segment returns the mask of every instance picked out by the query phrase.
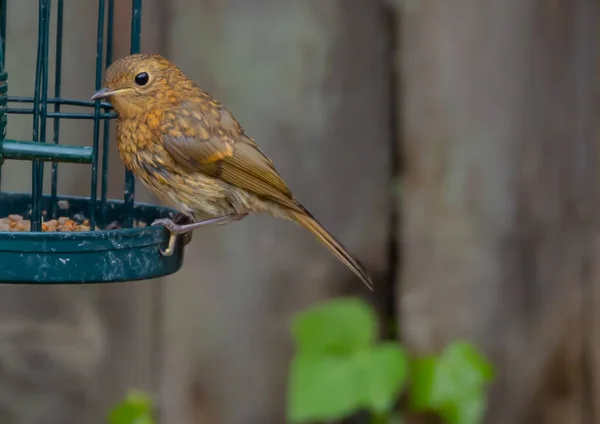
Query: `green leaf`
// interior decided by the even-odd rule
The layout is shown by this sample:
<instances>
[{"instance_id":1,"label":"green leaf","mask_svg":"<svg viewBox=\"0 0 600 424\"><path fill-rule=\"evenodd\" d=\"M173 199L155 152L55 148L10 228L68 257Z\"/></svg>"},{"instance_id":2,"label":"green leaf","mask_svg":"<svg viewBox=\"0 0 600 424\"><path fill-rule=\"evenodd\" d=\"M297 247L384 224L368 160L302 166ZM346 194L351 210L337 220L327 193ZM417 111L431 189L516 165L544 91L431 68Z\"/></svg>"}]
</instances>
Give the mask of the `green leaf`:
<instances>
[{"instance_id":1,"label":"green leaf","mask_svg":"<svg viewBox=\"0 0 600 424\"><path fill-rule=\"evenodd\" d=\"M298 423L316 421L325 421L342 418L363 409L382 415L390 412L394 405L406 380L407 370L407 361L405 352L395 343L389 342L345 356L308 353L300 353L292 360L288 398L288 418L291 422Z\"/></svg>"},{"instance_id":2,"label":"green leaf","mask_svg":"<svg viewBox=\"0 0 600 424\"><path fill-rule=\"evenodd\" d=\"M439 359L436 369L436 381L434 397L434 402L441 403L449 399L456 399L482 388L493 379L494 375L492 366L486 360L471 344L463 342L454 342L447 347Z\"/></svg>"},{"instance_id":3,"label":"green leaf","mask_svg":"<svg viewBox=\"0 0 600 424\"><path fill-rule=\"evenodd\" d=\"M395 404L399 396L407 376L407 357L405 352L401 349L397 343L391 342L384 342L368 350L356 354L354 359L362 374L363 382L361 386L361 394L363 406L373 412L380 414L389 413Z\"/></svg>"},{"instance_id":4,"label":"green leaf","mask_svg":"<svg viewBox=\"0 0 600 424\"><path fill-rule=\"evenodd\" d=\"M436 373L437 359L434 357L424 357L413 360L411 367L411 386L409 395L410 406L413 411L425 411L436 406L435 402L433 398Z\"/></svg>"},{"instance_id":5,"label":"green leaf","mask_svg":"<svg viewBox=\"0 0 600 424\"><path fill-rule=\"evenodd\" d=\"M485 412L485 398L482 391L479 390L474 392L469 396L465 394L460 399L443 404L438 408L437 413L449 424L476 424L481 423Z\"/></svg>"},{"instance_id":6,"label":"green leaf","mask_svg":"<svg viewBox=\"0 0 600 424\"><path fill-rule=\"evenodd\" d=\"M373 414L370 419L369 424L404 424L405 422L404 418L401 414L397 413L390 414L392 415L386 414Z\"/></svg>"},{"instance_id":7,"label":"green leaf","mask_svg":"<svg viewBox=\"0 0 600 424\"><path fill-rule=\"evenodd\" d=\"M317 421L327 421L342 418L354 412L360 406L361 376L357 370L354 357L346 357L308 353L300 353L292 360L288 396L288 404L287 408L288 420L293 423L301 423Z\"/></svg>"},{"instance_id":8,"label":"green leaf","mask_svg":"<svg viewBox=\"0 0 600 424\"><path fill-rule=\"evenodd\" d=\"M389 423L387 424L404 424L405 422L405 421L402 415L398 413L397 414L393 414L390 416Z\"/></svg>"},{"instance_id":9,"label":"green leaf","mask_svg":"<svg viewBox=\"0 0 600 424\"><path fill-rule=\"evenodd\" d=\"M155 421L152 415L152 402L149 396L140 391L131 391L126 396L124 401L116 405L109 413L109 424L155 424Z\"/></svg>"},{"instance_id":10,"label":"green leaf","mask_svg":"<svg viewBox=\"0 0 600 424\"><path fill-rule=\"evenodd\" d=\"M420 411L431 411L437 413L451 424L474 424L479 423L485 410L485 387L494 377L493 368L486 360L472 345L464 342L455 342L448 346L439 358L427 357L416 360L413 366L413 379L410 396L410 405L413 410Z\"/></svg>"},{"instance_id":11,"label":"green leaf","mask_svg":"<svg viewBox=\"0 0 600 424\"><path fill-rule=\"evenodd\" d=\"M300 352L347 353L370 346L374 342L376 335L376 320L373 312L368 304L360 299L352 298L340 298L314 306L296 315L292 323L292 333L298 349Z\"/></svg>"}]
</instances>

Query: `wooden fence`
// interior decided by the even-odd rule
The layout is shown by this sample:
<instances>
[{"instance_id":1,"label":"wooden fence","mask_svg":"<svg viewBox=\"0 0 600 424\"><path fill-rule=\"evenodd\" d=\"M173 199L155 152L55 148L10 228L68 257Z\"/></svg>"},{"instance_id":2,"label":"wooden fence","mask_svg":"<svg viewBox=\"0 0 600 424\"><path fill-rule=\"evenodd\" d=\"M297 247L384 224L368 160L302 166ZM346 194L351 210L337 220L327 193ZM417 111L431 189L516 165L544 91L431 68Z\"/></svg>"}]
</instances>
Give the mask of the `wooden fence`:
<instances>
[{"instance_id":1,"label":"wooden fence","mask_svg":"<svg viewBox=\"0 0 600 424\"><path fill-rule=\"evenodd\" d=\"M600 237L600 161L597 128L598 7L594 0L413 0L145 0L142 51L162 53L183 68L199 84L223 101L267 152L301 201L369 267L380 286L373 300L384 316L397 315L402 339L417 352L434 352L457 336L477 342L494 361L500 376L491 393L487 423L600 423L598 324ZM198 231L186 252L185 268L169 278L134 283L80 287L0 287L0 423L47 424L102 423L108 407L132 387L148 390L158 398L162 424L283 424L286 373L291 348L288 332L289 316L317 300L346 293L365 295L359 282L309 236L292 224L254 216L235 225ZM97 3L66 1L64 97L87 99L93 88ZM8 0L7 64L11 94L32 94L35 59L37 11L30 1ZM61 193L86 194L89 168L79 165L64 166L59 176ZM117 0L117 57L128 53L130 2ZM30 170L21 164L7 163L3 189L29 190ZM72 120L63 124L63 143L90 144L92 124ZM31 126L28 118L10 116L8 131L11 138L28 138ZM121 198L123 169L113 149L110 195ZM153 200L138 184L139 200Z\"/></svg>"}]
</instances>

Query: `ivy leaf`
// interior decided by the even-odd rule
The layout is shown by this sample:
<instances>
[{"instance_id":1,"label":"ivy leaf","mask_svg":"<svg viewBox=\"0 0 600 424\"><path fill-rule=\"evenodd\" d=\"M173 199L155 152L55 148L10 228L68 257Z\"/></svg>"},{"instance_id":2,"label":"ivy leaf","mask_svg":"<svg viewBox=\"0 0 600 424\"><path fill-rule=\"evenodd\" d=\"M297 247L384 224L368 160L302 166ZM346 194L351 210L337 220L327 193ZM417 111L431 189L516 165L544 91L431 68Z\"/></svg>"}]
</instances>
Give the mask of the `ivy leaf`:
<instances>
[{"instance_id":1,"label":"ivy leaf","mask_svg":"<svg viewBox=\"0 0 600 424\"><path fill-rule=\"evenodd\" d=\"M376 335L376 320L373 312L367 303L355 298L340 298L312 307L301 313L297 314L292 323L292 335L300 352L339 354L348 353L368 347L374 342Z\"/></svg>"},{"instance_id":2,"label":"ivy leaf","mask_svg":"<svg viewBox=\"0 0 600 424\"><path fill-rule=\"evenodd\" d=\"M428 357L418 358L414 360L411 366L411 377L410 406L413 411L424 411L432 409L436 407L436 402L433 397L435 393L436 374L437 358L430 356Z\"/></svg>"},{"instance_id":3,"label":"ivy leaf","mask_svg":"<svg viewBox=\"0 0 600 424\"><path fill-rule=\"evenodd\" d=\"M153 410L151 398L142 392L136 391L131 391L126 396L123 402L116 405L109 413L109 424L154 424L156 423L152 415Z\"/></svg>"},{"instance_id":4,"label":"ivy leaf","mask_svg":"<svg viewBox=\"0 0 600 424\"><path fill-rule=\"evenodd\" d=\"M288 398L288 419L294 423L335 420L348 416L363 409L382 415L390 412L394 405L406 380L407 370L406 354L397 344L389 342L347 355L326 355L311 353L300 353L292 360Z\"/></svg>"},{"instance_id":5,"label":"ivy leaf","mask_svg":"<svg viewBox=\"0 0 600 424\"><path fill-rule=\"evenodd\" d=\"M405 421L402 415L398 413L394 413L390 415L388 414L374 414L368 424L404 424Z\"/></svg>"},{"instance_id":6,"label":"ivy leaf","mask_svg":"<svg viewBox=\"0 0 600 424\"><path fill-rule=\"evenodd\" d=\"M410 405L413 410L435 412L451 424L476 424L480 422L485 411L485 387L494 377L493 368L477 351L472 345L459 341L448 346L439 358L431 357L422 358L415 361L413 369L413 385L410 395Z\"/></svg>"},{"instance_id":7,"label":"ivy leaf","mask_svg":"<svg viewBox=\"0 0 600 424\"><path fill-rule=\"evenodd\" d=\"M440 403L448 399L461 397L462 393L466 395L484 387L485 384L493 379L494 375L491 365L478 352L471 344L463 342L454 342L447 347L439 359L436 369L436 383L435 402Z\"/></svg>"},{"instance_id":8,"label":"ivy leaf","mask_svg":"<svg viewBox=\"0 0 600 424\"><path fill-rule=\"evenodd\" d=\"M361 385L362 405L373 412L380 414L389 413L395 404L406 381L407 373L407 356L403 349L396 343L392 342L385 342L374 347L355 356L355 361L362 375L363 381Z\"/></svg>"},{"instance_id":9,"label":"ivy leaf","mask_svg":"<svg viewBox=\"0 0 600 424\"><path fill-rule=\"evenodd\" d=\"M485 397L481 389L468 394L465 394L459 399L440 405L437 411L438 415L444 419L448 424L476 424L481 423L485 412Z\"/></svg>"},{"instance_id":10,"label":"ivy leaf","mask_svg":"<svg viewBox=\"0 0 600 424\"><path fill-rule=\"evenodd\" d=\"M289 421L293 423L301 423L319 421L329 421L342 418L354 412L360 405L362 388L360 379L361 375L357 371L356 365L352 356L347 357L309 353L299 353L292 361L289 385L287 413Z\"/></svg>"}]
</instances>

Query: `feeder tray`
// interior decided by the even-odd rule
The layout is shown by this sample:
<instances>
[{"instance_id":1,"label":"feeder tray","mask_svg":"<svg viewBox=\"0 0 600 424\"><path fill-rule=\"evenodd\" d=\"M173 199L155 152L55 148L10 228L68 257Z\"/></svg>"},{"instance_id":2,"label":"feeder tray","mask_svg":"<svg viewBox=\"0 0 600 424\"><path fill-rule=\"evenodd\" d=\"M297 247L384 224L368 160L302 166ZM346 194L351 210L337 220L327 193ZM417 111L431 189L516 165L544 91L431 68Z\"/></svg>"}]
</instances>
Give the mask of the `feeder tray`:
<instances>
[{"instance_id":1,"label":"feeder tray","mask_svg":"<svg viewBox=\"0 0 600 424\"><path fill-rule=\"evenodd\" d=\"M38 45L34 97L9 96L8 78L5 68L7 0L0 0L0 171L5 160L30 161L32 166L32 193L0 192L0 218L5 218L0 224L0 283L60 284L65 283L101 283L130 281L155 278L175 273L182 267L184 246L192 235L177 238L172 255L161 254L168 246L171 234L163 227L150 225L155 220L161 218L177 219L183 217L174 210L154 205L136 203L134 199L135 181L131 172L126 171L123 200L107 199L108 163L108 151L112 148L109 137L109 120L116 116L109 103L97 101L64 99L60 97L64 0L57 0L54 93L49 97L48 77L51 0L38 0ZM97 49L95 56L90 55L90 60L96 60L96 85L90 88L90 94L101 86L103 69L111 63L115 0L98 0ZM61 196L57 192L58 162L90 164L90 197ZM66 119L88 119L93 121L92 146L70 146L59 143L60 121ZM6 138L9 114L33 115L32 140L15 140ZM132 0L131 41L131 53L139 52L140 44L142 0ZM43 162L52 162L51 194L43 194ZM92 109L84 112L61 112L62 104ZM59 216L72 226L76 223L87 225L73 228L54 227ZM47 123L53 124L53 142L46 142ZM29 221L10 221L10 215Z\"/></svg>"},{"instance_id":2,"label":"feeder tray","mask_svg":"<svg viewBox=\"0 0 600 424\"><path fill-rule=\"evenodd\" d=\"M0 282L43 283L75 283L120 282L155 278L171 274L180 269L183 259L181 254L183 237L179 237L174 255L162 256L159 249L166 250L170 235L163 228L149 225L155 219L173 216L173 210L139 203L134 206L134 221L148 224L144 227L73 232L38 232L22 231L0 232ZM5 217L11 214L18 214L29 220L32 203L31 195L26 193L1 193L0 198L0 215ZM90 200L83 197L61 196L58 201L69 206L58 214L79 221L89 213ZM111 223L123 222L123 201L110 200L107 204L107 215ZM52 208L50 195L42 198L44 211Z\"/></svg>"}]
</instances>

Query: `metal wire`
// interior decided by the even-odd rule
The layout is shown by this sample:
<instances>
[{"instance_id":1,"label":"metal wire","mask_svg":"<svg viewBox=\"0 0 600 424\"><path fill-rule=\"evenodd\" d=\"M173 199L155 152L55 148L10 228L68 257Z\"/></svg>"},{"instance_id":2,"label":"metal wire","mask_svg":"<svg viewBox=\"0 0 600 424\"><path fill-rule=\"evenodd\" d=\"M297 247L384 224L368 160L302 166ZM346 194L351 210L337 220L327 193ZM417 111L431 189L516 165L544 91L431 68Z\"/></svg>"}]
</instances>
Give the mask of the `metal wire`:
<instances>
[{"instance_id":1,"label":"metal wire","mask_svg":"<svg viewBox=\"0 0 600 424\"><path fill-rule=\"evenodd\" d=\"M38 36L34 90L33 96L7 96L10 107L6 107L6 114L33 115L32 142L37 143L46 143L47 120L52 119L52 144L35 146L26 141L5 140L5 158L25 160L32 160L32 192L31 231L41 231L44 172L44 161L52 161L50 196L51 209L47 212L53 217L57 217L58 182L59 162L91 163L90 200L89 220L93 229L96 224L102 227L107 224L108 204L108 180L110 145L109 121L117 116L108 102L66 99L61 97L62 81L64 17L64 0L56 0L57 14L56 30L54 90L52 97L48 97L48 61L51 0L38 0ZM101 88L103 71L113 61L113 44L115 0L98 0L98 8L95 85L96 89ZM76 119L93 120L92 148L83 146L65 146L60 144L61 119ZM133 210L135 198L135 180L132 172L126 171L124 189L123 228L133 227ZM140 52L142 0L131 0L132 8L130 53ZM5 53L7 14L6 10L7 0L0 0L0 45ZM63 112L62 105L94 109L89 111ZM100 178L100 204L98 204L98 188ZM102 145L102 163L98 156ZM0 65L4 68L5 54ZM0 163L0 184L2 167Z\"/></svg>"},{"instance_id":2,"label":"metal wire","mask_svg":"<svg viewBox=\"0 0 600 424\"><path fill-rule=\"evenodd\" d=\"M3 55L2 56L2 68L5 69L6 45L6 32L7 12L6 14L7 0L0 0L0 33L2 48Z\"/></svg>"},{"instance_id":3,"label":"metal wire","mask_svg":"<svg viewBox=\"0 0 600 424\"><path fill-rule=\"evenodd\" d=\"M93 154L91 170L90 210L90 224L91 228L95 228L96 224L96 211L97 193L98 171L98 162L100 131L100 122L99 118L100 110L100 105L97 101L94 108L93 143ZM96 90L101 89L102 79L102 70L104 46L105 0L99 0L98 5L98 18L97 41L96 64L95 86Z\"/></svg>"},{"instance_id":4,"label":"metal wire","mask_svg":"<svg viewBox=\"0 0 600 424\"><path fill-rule=\"evenodd\" d=\"M34 105L33 142L46 143L47 98L48 72L48 49L50 12L51 0L40 0L39 5L39 17L37 61L34 94ZM32 206L31 231L41 231L42 219L43 169L44 171L44 162L39 160L34 160L32 164Z\"/></svg>"},{"instance_id":5,"label":"metal wire","mask_svg":"<svg viewBox=\"0 0 600 424\"><path fill-rule=\"evenodd\" d=\"M116 117L116 113L101 113L97 115L95 113L61 112L47 112L47 117L50 118L75 119L94 119L97 117L100 119L111 119ZM14 108L7 108L7 113L16 114L29 114L29 115L34 113L34 109Z\"/></svg>"},{"instance_id":6,"label":"metal wire","mask_svg":"<svg viewBox=\"0 0 600 424\"><path fill-rule=\"evenodd\" d=\"M62 112L55 107L55 111L46 113L49 118L78 119L94 119L97 115L94 113L70 112ZM88 101L64 99L57 97L47 99L47 104L51 104L57 106L64 105L86 107L95 107L95 101ZM110 104L105 102L100 102L100 106L104 111L97 116L101 119L111 119L116 117L116 112L112 108ZM35 103L34 97L20 96L8 96L8 103ZM7 113L14 114L34 114L34 108L25 108L9 107L7 109Z\"/></svg>"},{"instance_id":7,"label":"metal wire","mask_svg":"<svg viewBox=\"0 0 600 424\"><path fill-rule=\"evenodd\" d=\"M57 98L48 98L46 103L51 104L60 103L61 105L80 106L84 106L95 107L96 103L95 101L77 100ZM8 96L8 102L25 103L34 103L34 98L25 96ZM102 108L107 109L111 109L111 105L106 102L100 102Z\"/></svg>"},{"instance_id":8,"label":"metal wire","mask_svg":"<svg viewBox=\"0 0 600 424\"><path fill-rule=\"evenodd\" d=\"M7 6L7 0L0 0L0 33L2 53L1 62L1 67L4 72L5 69L6 45L6 34L7 12L6 8ZM2 168L0 165L0 187L1 189L2 175Z\"/></svg>"},{"instance_id":9,"label":"metal wire","mask_svg":"<svg viewBox=\"0 0 600 424\"><path fill-rule=\"evenodd\" d=\"M54 94L55 98L60 98L61 92L62 60L62 48L63 26L64 4L64 0L58 0L57 23L56 51L55 66L55 87ZM52 162L51 185L51 209L50 213L52 218L57 218L57 197L58 175L58 162ZM60 120L56 114L60 113L61 102L55 102L53 105L54 114L53 125L53 140L54 144L59 144Z\"/></svg>"},{"instance_id":10,"label":"metal wire","mask_svg":"<svg viewBox=\"0 0 600 424\"><path fill-rule=\"evenodd\" d=\"M107 207L108 174L110 146L109 127L109 120L104 120L103 137L103 143L102 150L103 154L102 159L102 174L101 197L101 220L100 225L104 227L107 223L107 216L108 212ZM106 54L106 59L105 66L108 67L112 62L113 53L112 51L113 41L114 15L114 0L109 0L108 5L107 39Z\"/></svg>"},{"instance_id":11,"label":"metal wire","mask_svg":"<svg viewBox=\"0 0 600 424\"><path fill-rule=\"evenodd\" d=\"M125 182L124 211L125 217L123 226L129 228L133 226L133 211L135 192L135 180L131 171L127 170L125 176ZM141 18L142 0L132 0L131 38L130 53L132 54L140 52Z\"/></svg>"}]
</instances>

